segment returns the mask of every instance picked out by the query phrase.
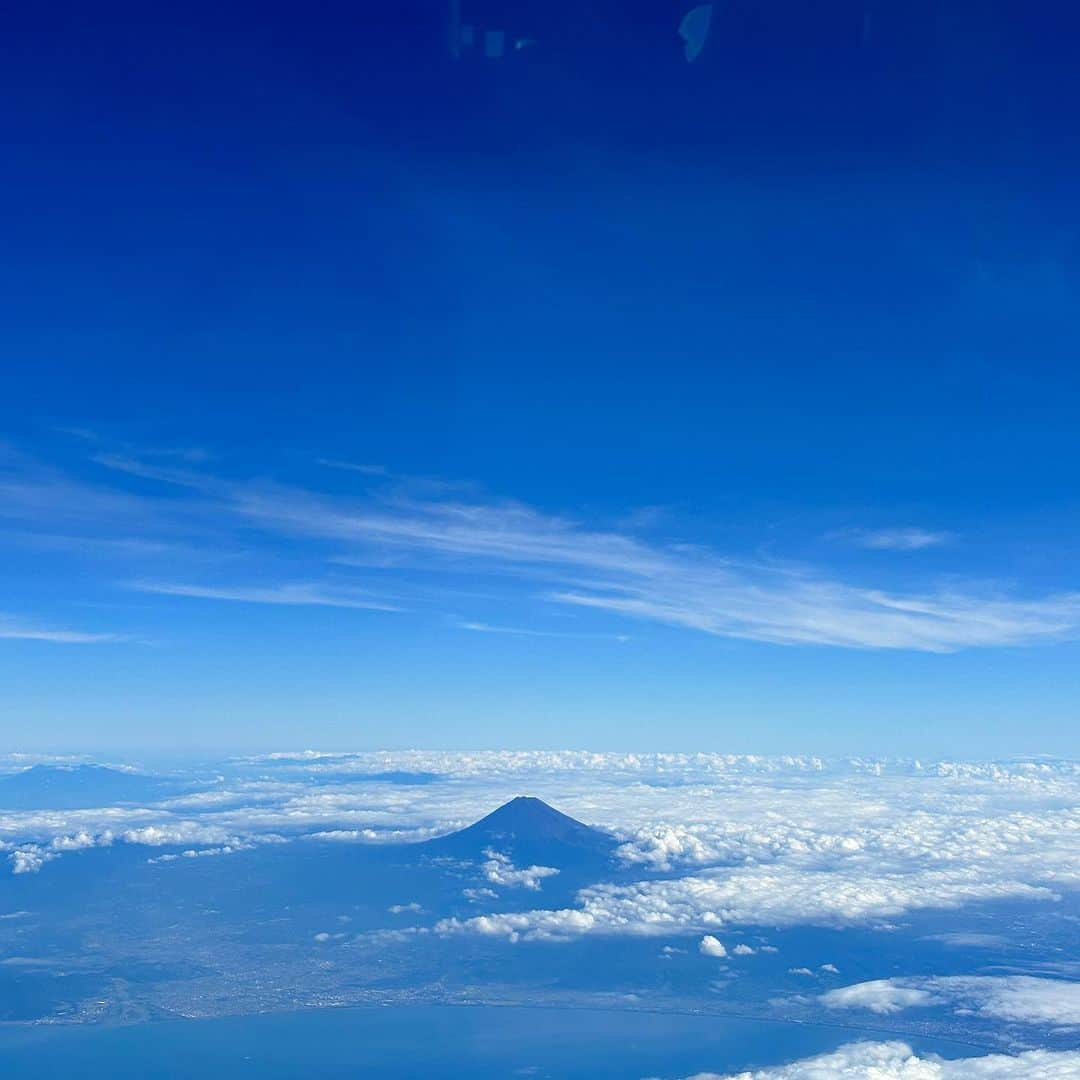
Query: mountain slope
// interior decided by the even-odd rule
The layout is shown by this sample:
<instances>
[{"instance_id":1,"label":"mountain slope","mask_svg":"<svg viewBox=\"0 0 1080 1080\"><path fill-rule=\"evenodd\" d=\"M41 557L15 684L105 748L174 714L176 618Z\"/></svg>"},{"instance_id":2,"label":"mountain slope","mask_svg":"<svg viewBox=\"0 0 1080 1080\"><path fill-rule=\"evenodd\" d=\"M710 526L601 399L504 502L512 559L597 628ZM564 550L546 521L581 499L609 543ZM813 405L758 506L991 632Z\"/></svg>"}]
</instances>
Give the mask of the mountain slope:
<instances>
[{"instance_id":1,"label":"mountain slope","mask_svg":"<svg viewBox=\"0 0 1080 1080\"><path fill-rule=\"evenodd\" d=\"M601 830L590 827L555 809L538 798L518 796L470 826L457 832L428 841L420 846L430 854L476 859L483 857L486 851L493 850L509 856L517 866L539 865L560 867L607 860L617 845L615 838Z\"/></svg>"}]
</instances>

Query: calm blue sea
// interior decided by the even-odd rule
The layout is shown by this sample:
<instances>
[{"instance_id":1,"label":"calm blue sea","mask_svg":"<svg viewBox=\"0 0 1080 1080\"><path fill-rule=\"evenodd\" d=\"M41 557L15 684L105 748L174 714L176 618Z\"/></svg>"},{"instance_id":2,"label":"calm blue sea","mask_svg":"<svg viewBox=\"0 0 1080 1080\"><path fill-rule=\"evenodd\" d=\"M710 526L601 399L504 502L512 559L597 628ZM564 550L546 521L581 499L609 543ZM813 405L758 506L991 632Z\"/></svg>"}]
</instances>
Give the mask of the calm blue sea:
<instances>
[{"instance_id":1,"label":"calm blue sea","mask_svg":"<svg viewBox=\"0 0 1080 1080\"><path fill-rule=\"evenodd\" d=\"M334 1077L678 1077L705 1070L724 1071L797 1059L861 1039L888 1037L836 1027L631 1012L504 1007L330 1008L285 1014L116 1026L12 1026L0 1030L0 1057L6 1078L157 1078ZM920 1050L954 1058L968 1052L964 1046L921 1039L908 1041Z\"/></svg>"}]
</instances>

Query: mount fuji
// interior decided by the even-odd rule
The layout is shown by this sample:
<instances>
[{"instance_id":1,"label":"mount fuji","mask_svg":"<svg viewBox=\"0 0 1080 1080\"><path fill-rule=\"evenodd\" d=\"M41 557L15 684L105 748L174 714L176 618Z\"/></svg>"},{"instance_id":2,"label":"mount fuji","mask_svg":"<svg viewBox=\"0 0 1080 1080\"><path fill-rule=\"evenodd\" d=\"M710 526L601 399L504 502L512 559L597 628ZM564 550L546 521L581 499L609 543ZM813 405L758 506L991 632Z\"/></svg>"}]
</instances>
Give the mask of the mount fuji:
<instances>
[{"instance_id":1,"label":"mount fuji","mask_svg":"<svg viewBox=\"0 0 1080 1080\"><path fill-rule=\"evenodd\" d=\"M529 796L518 796L462 830L424 842L421 846L425 854L470 859L480 858L485 851L495 850L510 857L517 865L540 864L564 869L589 864L606 863L618 845L616 838L607 832L587 825L557 810L540 799Z\"/></svg>"}]
</instances>

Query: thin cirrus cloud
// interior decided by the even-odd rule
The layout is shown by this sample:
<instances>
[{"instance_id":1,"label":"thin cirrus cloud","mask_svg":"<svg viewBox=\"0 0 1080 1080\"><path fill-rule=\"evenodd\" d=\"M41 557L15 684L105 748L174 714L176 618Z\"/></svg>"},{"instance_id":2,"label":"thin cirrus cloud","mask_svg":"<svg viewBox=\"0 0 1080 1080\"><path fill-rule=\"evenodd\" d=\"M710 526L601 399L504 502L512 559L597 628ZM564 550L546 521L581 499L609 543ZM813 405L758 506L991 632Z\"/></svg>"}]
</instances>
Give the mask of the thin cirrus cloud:
<instances>
[{"instance_id":1,"label":"thin cirrus cloud","mask_svg":"<svg viewBox=\"0 0 1080 1080\"><path fill-rule=\"evenodd\" d=\"M271 586L203 586L192 584L146 581L128 582L128 587L141 592L170 596L260 604L291 606L317 606L388 612L401 611L399 607L354 591L330 591L317 585L305 583L282 584Z\"/></svg>"},{"instance_id":2,"label":"thin cirrus cloud","mask_svg":"<svg viewBox=\"0 0 1080 1080\"><path fill-rule=\"evenodd\" d=\"M330 494L270 483L227 480L192 468L174 468L117 455L97 454L93 460L105 469L162 485L169 496L105 490L133 518L138 507L187 532L252 533L296 556L310 556L317 571L329 558L338 563L372 566L389 557L406 577L403 587L422 600L435 574L514 585L498 594L508 603L518 603L521 581L538 582L537 593L549 604L720 636L789 646L812 645L867 649L902 649L943 653L965 648L1027 644L1070 638L1080 629L1080 591L1035 595L990 591L983 585L939 587L923 584L887 589L851 582L812 568L730 558L702 547L646 541L620 531L600 531L514 501L408 497L399 493ZM334 592L317 582L294 596L279 586L214 588L217 598L273 603L329 603L335 597L335 606L395 607ZM896 530L871 542L912 549L945 536L916 530ZM99 487L92 487L80 507L109 506ZM48 492L22 493L40 511L49 500ZM60 484L71 506L71 483Z\"/></svg>"},{"instance_id":3,"label":"thin cirrus cloud","mask_svg":"<svg viewBox=\"0 0 1080 1080\"><path fill-rule=\"evenodd\" d=\"M319 458L316 463L324 467L358 473L364 475L379 477L385 477L389 475L386 467L381 465L349 462L333 459Z\"/></svg>"},{"instance_id":4,"label":"thin cirrus cloud","mask_svg":"<svg viewBox=\"0 0 1080 1080\"><path fill-rule=\"evenodd\" d=\"M915 551L947 544L952 538L950 533L942 531L933 531L917 527L902 527L887 529L855 529L828 534L830 538L845 539L859 547L870 550Z\"/></svg>"},{"instance_id":5,"label":"thin cirrus cloud","mask_svg":"<svg viewBox=\"0 0 1080 1080\"><path fill-rule=\"evenodd\" d=\"M458 620L454 624L456 628L470 632L525 637L597 639L611 640L625 642L629 640L629 636L624 634L602 634L553 631L487 624L482 622Z\"/></svg>"},{"instance_id":6,"label":"thin cirrus cloud","mask_svg":"<svg viewBox=\"0 0 1080 1080\"><path fill-rule=\"evenodd\" d=\"M130 640L123 635L112 633L98 633L67 629L48 628L26 623L13 617L0 615L0 639L34 641L56 644L104 644L121 642Z\"/></svg>"},{"instance_id":7,"label":"thin cirrus cloud","mask_svg":"<svg viewBox=\"0 0 1080 1080\"><path fill-rule=\"evenodd\" d=\"M545 596L556 604L586 607L717 635L788 645L807 644L946 652L965 647L1016 644L1067 636L1080 625L1080 594L1072 593L1028 600L951 592L900 594L851 585L777 565L740 563L705 551L651 544L616 533L586 530L569 521L513 502L485 504L397 499L374 505L284 488L230 485L226 502L237 516L277 532L355 545L360 549L395 548L447 560L475 574L478 569L546 571L547 578L578 586L551 590ZM175 482L190 485L189 473Z\"/></svg>"}]
</instances>

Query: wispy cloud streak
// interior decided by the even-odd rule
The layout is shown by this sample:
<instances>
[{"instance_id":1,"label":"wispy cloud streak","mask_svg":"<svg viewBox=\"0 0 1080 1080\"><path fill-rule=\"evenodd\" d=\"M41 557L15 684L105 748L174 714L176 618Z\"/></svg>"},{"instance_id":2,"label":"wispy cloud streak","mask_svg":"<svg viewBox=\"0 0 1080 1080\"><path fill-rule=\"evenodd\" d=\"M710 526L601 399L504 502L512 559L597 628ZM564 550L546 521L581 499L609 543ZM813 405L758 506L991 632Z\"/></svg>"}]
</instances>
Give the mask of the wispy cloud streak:
<instances>
[{"instance_id":1,"label":"wispy cloud streak","mask_svg":"<svg viewBox=\"0 0 1080 1080\"><path fill-rule=\"evenodd\" d=\"M387 612L400 611L399 607L352 590L331 591L315 584L297 583L268 586L203 586L192 584L144 581L129 582L128 587L142 592L179 597L249 603L291 606L319 606L358 609Z\"/></svg>"},{"instance_id":2,"label":"wispy cloud streak","mask_svg":"<svg viewBox=\"0 0 1080 1080\"><path fill-rule=\"evenodd\" d=\"M470 632L528 637L605 639L623 642L629 640L627 635L564 632L496 625L473 621L457 621L455 627Z\"/></svg>"},{"instance_id":3,"label":"wispy cloud streak","mask_svg":"<svg viewBox=\"0 0 1080 1080\"><path fill-rule=\"evenodd\" d=\"M459 575L539 581L546 602L716 635L776 644L945 652L971 647L1027 644L1069 638L1080 628L1080 591L1028 597L974 586L939 588L924 582L906 589L886 589L843 581L821 571L775 563L727 558L705 548L648 542L617 531L598 531L517 502L405 497L399 494L348 497L271 484L227 480L196 470L149 464L131 457L97 454L94 461L108 469L180 490L172 498L141 497L173 518L185 506L191 514L189 529L213 519L218 529L257 534L276 544L309 543L308 553L321 566L326 558L375 566L391 557L403 573ZM174 594L285 604L323 604L379 608L382 602L316 583L299 586L234 587L172 586ZM938 542L944 534L900 530L877 535L876 545L915 548ZM486 623L471 621L469 628L480 630ZM127 492L125 510L137 497ZM424 585L415 579L411 586L419 593ZM92 508L94 498L79 501Z\"/></svg>"},{"instance_id":4,"label":"wispy cloud streak","mask_svg":"<svg viewBox=\"0 0 1080 1080\"><path fill-rule=\"evenodd\" d=\"M122 635L111 633L97 633L66 629L45 628L25 623L10 616L0 615L0 639L34 641L57 644L102 644L122 642L130 639Z\"/></svg>"},{"instance_id":5,"label":"wispy cloud streak","mask_svg":"<svg viewBox=\"0 0 1080 1080\"><path fill-rule=\"evenodd\" d=\"M857 546L871 550L915 551L947 544L952 538L951 534L941 531L933 531L917 527L903 527L890 529L853 529L830 534L830 538L847 540Z\"/></svg>"},{"instance_id":6,"label":"wispy cloud streak","mask_svg":"<svg viewBox=\"0 0 1080 1080\"><path fill-rule=\"evenodd\" d=\"M385 466L380 465L348 462L334 459L319 458L316 463L324 467L352 472L375 477L385 477L389 474Z\"/></svg>"}]
</instances>

